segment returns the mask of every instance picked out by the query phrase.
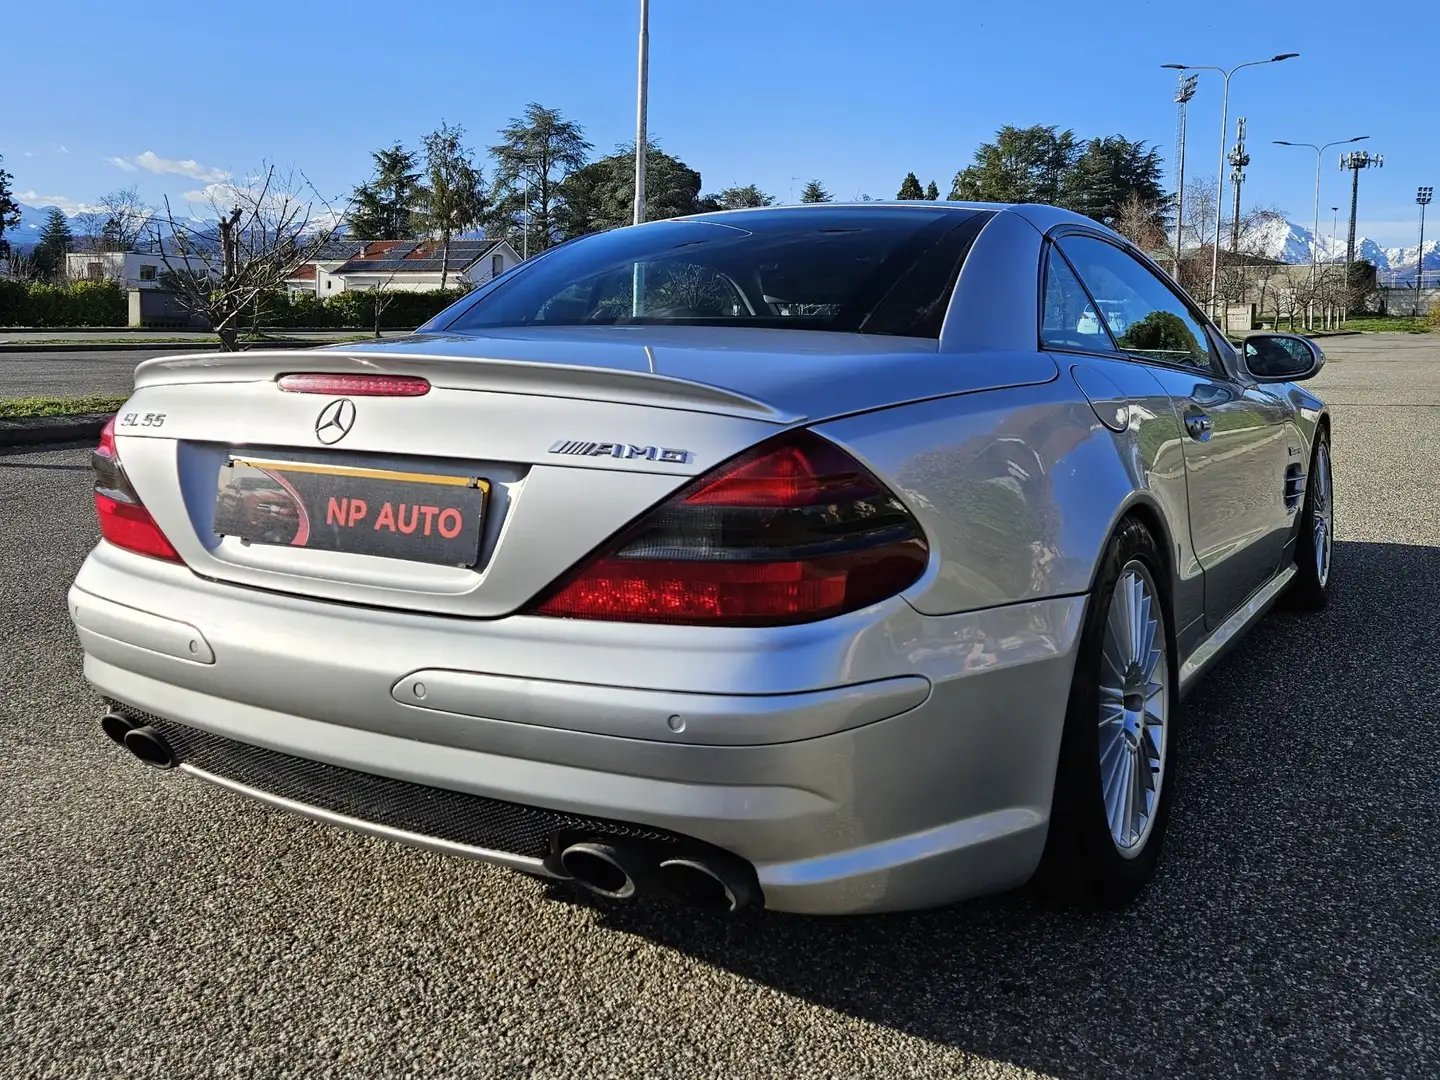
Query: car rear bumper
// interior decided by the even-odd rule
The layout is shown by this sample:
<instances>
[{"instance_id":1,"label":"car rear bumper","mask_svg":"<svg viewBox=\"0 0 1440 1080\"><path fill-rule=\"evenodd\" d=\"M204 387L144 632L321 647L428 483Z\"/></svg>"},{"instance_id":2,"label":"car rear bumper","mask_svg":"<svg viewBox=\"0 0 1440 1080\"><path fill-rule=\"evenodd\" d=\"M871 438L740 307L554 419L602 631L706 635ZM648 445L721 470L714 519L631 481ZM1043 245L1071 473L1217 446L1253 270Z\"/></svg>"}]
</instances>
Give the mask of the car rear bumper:
<instances>
[{"instance_id":1,"label":"car rear bumper","mask_svg":"<svg viewBox=\"0 0 1440 1080\"><path fill-rule=\"evenodd\" d=\"M533 834L525 842L381 813L386 798L364 795L373 780L513 807L541 817L621 823L718 846L753 865L768 908L833 915L931 906L1020 884L1033 872L1042 849L1083 598L1070 597L944 617L921 616L899 600L821 624L771 631L714 631L517 618L482 622L361 609L210 583L178 568L101 545L87 560L70 595L70 610L85 650L87 679L106 697L194 733L210 748L183 766L200 777L313 817L420 845L541 873L547 867ZM236 761L268 753L293 772L315 762L335 769L324 797Z\"/></svg>"}]
</instances>

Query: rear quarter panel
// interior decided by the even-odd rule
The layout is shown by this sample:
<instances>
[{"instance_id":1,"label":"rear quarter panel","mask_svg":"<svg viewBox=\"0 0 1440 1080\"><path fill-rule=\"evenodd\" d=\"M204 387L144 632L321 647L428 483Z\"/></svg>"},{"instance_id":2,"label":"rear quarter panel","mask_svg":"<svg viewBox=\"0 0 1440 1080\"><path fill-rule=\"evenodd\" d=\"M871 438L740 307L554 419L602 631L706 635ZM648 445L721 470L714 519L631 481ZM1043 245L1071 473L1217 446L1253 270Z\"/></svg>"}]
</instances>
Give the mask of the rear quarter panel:
<instances>
[{"instance_id":1,"label":"rear quarter panel","mask_svg":"<svg viewBox=\"0 0 1440 1080\"><path fill-rule=\"evenodd\" d=\"M1102 359L1056 355L1063 374L1051 383L934 400L830 422L817 429L850 450L888 482L923 523L933 557L927 573L905 596L922 614L941 615L1088 591L1108 539L1120 518L1131 511L1146 516L1167 559L1177 627L1183 627L1203 613L1203 583L1190 541L1180 426L1170 402L1141 368ZM1070 372L1077 363L1102 369L1120 392L1118 401L1091 404ZM1126 426L1118 433L1099 419L1107 408L1112 419L1120 409ZM1005 364L1006 354L991 353L986 362Z\"/></svg>"}]
</instances>

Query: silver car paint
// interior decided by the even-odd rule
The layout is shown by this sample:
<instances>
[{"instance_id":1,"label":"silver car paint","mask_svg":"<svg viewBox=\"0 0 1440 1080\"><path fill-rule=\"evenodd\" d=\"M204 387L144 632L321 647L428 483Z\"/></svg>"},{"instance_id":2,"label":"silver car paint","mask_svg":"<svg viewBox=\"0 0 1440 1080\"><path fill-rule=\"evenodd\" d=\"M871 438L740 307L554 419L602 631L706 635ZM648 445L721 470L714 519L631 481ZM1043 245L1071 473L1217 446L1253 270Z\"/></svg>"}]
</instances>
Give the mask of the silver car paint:
<instances>
[{"instance_id":1,"label":"silver car paint","mask_svg":"<svg viewBox=\"0 0 1440 1080\"><path fill-rule=\"evenodd\" d=\"M756 864L769 907L804 912L880 911L938 903L1016 884L1032 873L1042 845L1080 618L1107 536L1125 513L1146 514L1167 553L1178 660L1188 683L1274 598L1274 576L1296 527L1279 491L1235 461L1268 474L1274 447L1300 440L1305 462L1324 406L1296 386L1246 387L1236 358L1227 382L1245 418L1197 456L1182 421L1195 376L1116 357L1036 351L1044 231L1088 222L1059 210L1024 207L999 212L982 232L960 278L938 343L781 331L646 327L419 338L310 352L155 360L141 366L130 409L166 412L165 428L121 435L118 450L140 494L195 572L100 545L82 567L70 603L99 690L147 711L273 749L428 784L670 828L731 849ZM904 596L820 624L759 630L593 623L512 615L532 595L621 526L694 475L774 432L802 422L849 449L889 483L921 521L932 549L930 569ZM422 373L438 387L422 399L358 399L356 430L334 450L382 465L484 471L498 482L481 564L475 571L218 543L208 529L216 474L228 447L313 453L313 421L328 398L277 392L271 379L292 369ZM549 457L557 438L614 439L691 449L687 464ZM439 694L427 704L412 693L422 671ZM673 731L670 715L694 717Z\"/></svg>"}]
</instances>

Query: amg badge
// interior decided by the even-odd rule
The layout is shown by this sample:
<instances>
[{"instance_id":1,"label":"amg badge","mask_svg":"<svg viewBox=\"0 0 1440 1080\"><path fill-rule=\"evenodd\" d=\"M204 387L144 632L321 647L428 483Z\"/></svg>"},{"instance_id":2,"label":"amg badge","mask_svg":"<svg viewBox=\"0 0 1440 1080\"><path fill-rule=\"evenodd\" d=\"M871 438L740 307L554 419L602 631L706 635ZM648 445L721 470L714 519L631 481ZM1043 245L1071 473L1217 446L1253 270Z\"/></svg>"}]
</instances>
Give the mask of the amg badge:
<instances>
[{"instance_id":1,"label":"amg badge","mask_svg":"<svg viewBox=\"0 0 1440 1080\"><path fill-rule=\"evenodd\" d=\"M642 459L661 462L683 464L690 461L692 454L687 450L613 442L595 442L576 440L560 440L549 448L549 453L591 457L608 456L620 459Z\"/></svg>"}]
</instances>

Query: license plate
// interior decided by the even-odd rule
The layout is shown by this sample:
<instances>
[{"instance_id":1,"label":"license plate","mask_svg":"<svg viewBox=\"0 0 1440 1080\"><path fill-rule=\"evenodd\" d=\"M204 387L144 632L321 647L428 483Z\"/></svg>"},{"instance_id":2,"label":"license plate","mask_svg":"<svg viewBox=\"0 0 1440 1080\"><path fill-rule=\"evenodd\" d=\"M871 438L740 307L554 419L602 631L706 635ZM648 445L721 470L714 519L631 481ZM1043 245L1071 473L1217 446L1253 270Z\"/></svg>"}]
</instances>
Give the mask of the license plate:
<instances>
[{"instance_id":1,"label":"license plate","mask_svg":"<svg viewBox=\"0 0 1440 1080\"><path fill-rule=\"evenodd\" d=\"M482 478L343 467L290 461L232 458L220 470L214 526L215 533L251 542L393 558L435 564L471 567L477 562L489 483Z\"/></svg>"}]
</instances>

